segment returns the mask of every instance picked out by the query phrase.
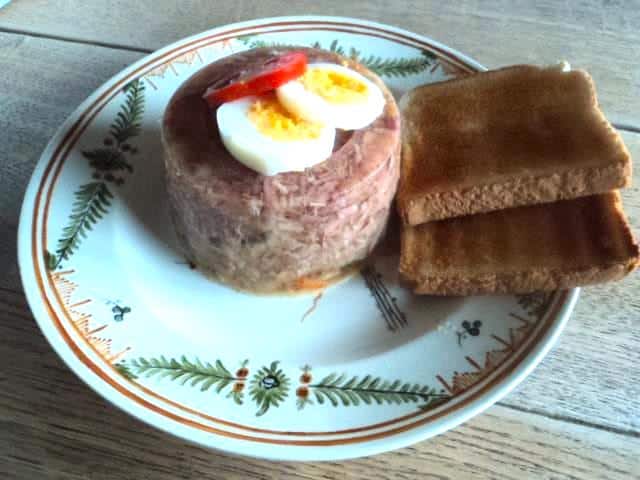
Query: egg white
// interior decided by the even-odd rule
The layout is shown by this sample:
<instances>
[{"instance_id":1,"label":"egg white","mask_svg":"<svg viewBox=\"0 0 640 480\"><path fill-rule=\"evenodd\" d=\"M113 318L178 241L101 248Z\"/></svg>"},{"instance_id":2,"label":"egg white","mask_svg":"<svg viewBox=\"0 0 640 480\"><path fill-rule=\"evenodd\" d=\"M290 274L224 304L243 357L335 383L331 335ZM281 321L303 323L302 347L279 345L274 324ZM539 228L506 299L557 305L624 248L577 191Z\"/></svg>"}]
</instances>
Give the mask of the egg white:
<instances>
[{"instance_id":1,"label":"egg white","mask_svg":"<svg viewBox=\"0 0 640 480\"><path fill-rule=\"evenodd\" d=\"M222 104L217 110L216 117L221 140L229 152L239 161L248 167L264 175L275 175L283 172L302 171L324 161L332 154L335 137L335 128L324 124L318 137L313 139L297 140L276 140L260 132L257 127L249 118L249 109L257 97L246 97Z\"/></svg>"},{"instance_id":2,"label":"egg white","mask_svg":"<svg viewBox=\"0 0 640 480\"><path fill-rule=\"evenodd\" d=\"M361 102L337 104L328 101L321 96L309 90L298 80L293 80L275 89L279 101L287 110L300 117L312 122L328 124L340 129L351 130L363 128L370 124L383 112L386 101L380 88L364 76L346 67L330 63L316 63L307 65L308 70L317 68L336 72L355 79L367 85L367 99Z\"/></svg>"}]
</instances>

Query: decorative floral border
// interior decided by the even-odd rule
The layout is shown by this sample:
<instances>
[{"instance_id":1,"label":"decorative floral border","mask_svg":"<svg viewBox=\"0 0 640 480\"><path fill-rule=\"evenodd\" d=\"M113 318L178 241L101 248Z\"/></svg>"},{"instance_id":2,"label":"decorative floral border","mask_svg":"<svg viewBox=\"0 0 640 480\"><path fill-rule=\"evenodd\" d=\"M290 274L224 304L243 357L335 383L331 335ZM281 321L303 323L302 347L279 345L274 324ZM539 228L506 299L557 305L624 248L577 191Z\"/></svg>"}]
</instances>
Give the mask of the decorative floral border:
<instances>
[{"instance_id":1,"label":"decorative floral border","mask_svg":"<svg viewBox=\"0 0 640 480\"><path fill-rule=\"evenodd\" d=\"M112 339L104 336L105 331L110 324L101 321L95 322L93 314L84 312L85 307L92 303L92 299L84 298L81 300L75 299L75 294L78 289L78 284L68 278L76 272L71 269L69 270L59 271L50 273L51 277L58 292L68 312L73 325L84 340L95 349L100 356L109 364L117 364L128 351L132 350L129 346L119 349L113 353L112 348Z\"/></svg>"},{"instance_id":2,"label":"decorative floral border","mask_svg":"<svg viewBox=\"0 0 640 480\"><path fill-rule=\"evenodd\" d=\"M212 388L216 394L226 393L226 397L233 399L237 405L243 404L245 387L248 383L250 396L259 409L255 415L260 416L267 412L271 406L278 407L289 395L292 381L276 361L259 369L249 380L249 360L244 360L234 374L218 359L214 363L204 362L197 358L189 360L185 355L178 359L161 356L157 358L135 358L115 364L116 369L129 380L137 380L139 376L165 378L178 382L182 386L199 387L199 392L205 392ZM310 367L305 365L299 378L299 385L295 392L299 411L312 404L350 407L359 405L417 403L421 409L427 409L449 399L450 395L425 385L404 382L400 380L389 381L371 375L357 376L348 376L344 374L331 373L314 383Z\"/></svg>"},{"instance_id":3,"label":"decorative floral border","mask_svg":"<svg viewBox=\"0 0 640 480\"><path fill-rule=\"evenodd\" d=\"M317 41L313 42L308 46L314 48L327 50L342 56L357 61L381 77L405 77L421 73L430 68L435 69L438 63L438 59L435 54L427 50L420 50L420 55L412 57L383 58L375 54L364 55L358 50L351 46L347 47L340 44L337 40L333 40L327 48ZM289 47L302 46L299 44L295 44L269 41L265 41L254 35L245 35L237 38L239 42L249 49L269 47Z\"/></svg>"},{"instance_id":4,"label":"decorative floral border","mask_svg":"<svg viewBox=\"0 0 640 480\"><path fill-rule=\"evenodd\" d=\"M238 405L244 404L246 388L257 409L256 416L262 416L272 407L277 407L289 397L293 375L284 371L280 366L280 360L259 368L250 378L249 359L242 360L233 373L221 359L216 359L213 363L184 355L179 358L167 358L163 355L156 357L140 357L122 358L131 348L127 347L113 354L111 350L111 339L94 335L105 330L108 325L104 324L94 327L90 325L92 315L81 312L78 308L92 302L88 299L78 301L72 298L78 286L68 278L75 271L69 270L52 274L56 286L70 314L74 325L85 340L128 381L137 383L144 378L167 379L182 386L197 387L201 393L211 390L216 394L224 394ZM466 372L456 372L448 383L441 374L434 376L443 388L439 390L431 386L399 379L390 380L369 374L355 375L333 372L314 382L311 367L307 365L302 367L295 393L298 411L315 404L347 407L365 405L400 404L414 403L420 411L434 408L463 392L487 376L511 356L526 339L532 328L540 321L547 311L553 298L553 292L540 292L533 294L517 296L519 304L525 312L524 316L513 312L508 314L519 321L521 326L509 328L509 335L506 339L494 334L489 335L502 346L487 352L482 365L469 356L464 357L474 370Z\"/></svg>"},{"instance_id":5,"label":"decorative floral border","mask_svg":"<svg viewBox=\"0 0 640 480\"><path fill-rule=\"evenodd\" d=\"M82 240L86 238L94 226L109 212L113 195L110 185L120 186L125 183L125 174L133 174L134 168L130 159L138 153L138 149L129 142L140 134L145 105L144 93L145 89L144 83L135 79L123 88L125 99L105 136L101 145L89 150L82 151L82 155L88 162L93 171L92 176L93 180L78 187L74 194L75 199L72 207L67 226L64 228L55 248L55 253L45 250L44 255L47 268L52 271L62 267L62 262L68 260L79 248Z\"/></svg>"},{"instance_id":6,"label":"decorative floral border","mask_svg":"<svg viewBox=\"0 0 640 480\"><path fill-rule=\"evenodd\" d=\"M466 372L456 372L449 383L440 375L435 376L450 395L455 396L465 391L493 371L515 352L519 349L520 345L526 340L536 323L541 321L549 308L554 296L554 292L537 292L532 294L516 295L518 303L525 312L525 316L511 312L509 316L519 321L521 326L509 328L508 338L503 338L495 334L490 334L490 337L497 341L502 347L486 352L482 365L469 356L464 357L474 370Z\"/></svg>"}]
</instances>

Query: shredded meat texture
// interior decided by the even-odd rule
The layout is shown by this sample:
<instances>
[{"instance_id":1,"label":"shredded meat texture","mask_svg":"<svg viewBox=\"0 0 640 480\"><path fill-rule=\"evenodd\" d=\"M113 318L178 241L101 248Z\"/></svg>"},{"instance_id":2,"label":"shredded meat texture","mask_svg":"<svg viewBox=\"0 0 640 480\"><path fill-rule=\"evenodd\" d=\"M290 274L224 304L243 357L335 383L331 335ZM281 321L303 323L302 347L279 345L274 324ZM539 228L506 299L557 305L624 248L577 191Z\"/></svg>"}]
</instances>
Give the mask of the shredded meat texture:
<instances>
[{"instance_id":1,"label":"shredded meat texture","mask_svg":"<svg viewBox=\"0 0 640 480\"><path fill-rule=\"evenodd\" d=\"M343 268L366 257L376 244L385 228L399 175L400 119L396 104L390 93L377 77L360 65L328 52L305 48L310 62L330 62L344 64L368 77L383 90L387 103L383 114L366 128L351 132L342 132L337 136L333 155L326 161L302 172L289 172L271 176L264 176L244 166L229 154L220 140L214 114L200 96L210 84L223 85L240 76L258 72L268 62L287 49L257 49L231 56L209 65L189 79L174 95L165 112L163 128L167 185L173 220L180 243L188 259L215 278L243 290L266 292L288 289L303 277L326 277L337 273Z\"/></svg>"}]
</instances>

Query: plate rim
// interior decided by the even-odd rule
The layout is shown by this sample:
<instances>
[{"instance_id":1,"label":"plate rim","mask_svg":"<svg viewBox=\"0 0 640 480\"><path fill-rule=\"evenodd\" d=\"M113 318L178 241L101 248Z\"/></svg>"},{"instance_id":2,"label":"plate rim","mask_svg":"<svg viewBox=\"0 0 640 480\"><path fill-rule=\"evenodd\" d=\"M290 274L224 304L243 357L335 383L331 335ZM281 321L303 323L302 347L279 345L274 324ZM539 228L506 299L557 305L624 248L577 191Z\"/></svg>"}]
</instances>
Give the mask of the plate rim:
<instances>
[{"instance_id":1,"label":"plate rim","mask_svg":"<svg viewBox=\"0 0 640 480\"><path fill-rule=\"evenodd\" d=\"M415 41L427 43L479 70L487 70L481 64L461 53L426 36L381 23L346 17L306 15L300 16L270 17L222 25L176 41L159 50L145 56L114 75L100 86L71 113L52 137L38 160L27 187L21 209L18 233L18 256L21 279L27 300L38 325L48 342L67 365L79 378L103 398L143 422L194 443L225 452L275 460L334 460L370 455L402 447L441 433L460 424L484 410L508 393L530 373L552 347L562 330L579 296L579 288L569 290L561 301L556 296L553 301L562 302L549 327L526 354L515 362L513 368L494 385L474 399L447 415L440 424L427 423L407 430L399 434L390 434L382 439L337 445L332 448L289 446L261 444L258 452L255 443L238 440L246 448L233 448L234 443L218 435L216 444L201 442L172 428L167 428L149 417L149 412L143 409L144 415L130 407L131 400L114 391L114 387L101 379L73 355L69 346L60 339L60 333L53 328L51 317L40 297L40 291L26 287L38 282L30 276L32 267L39 259L33 257L31 250L37 247L30 242L32 220L37 213L35 209L37 187L44 180L45 168L52 153L81 114L88 111L87 107L111 86L125 79L142 66L150 64L172 50L179 50L191 43L197 43L209 34L224 33L251 28L265 28L265 24L280 22L299 24L328 21L363 28L373 28L402 35ZM305 31L314 27L303 27L299 29ZM262 30L256 33L269 33ZM294 452L286 455L282 452Z\"/></svg>"}]
</instances>

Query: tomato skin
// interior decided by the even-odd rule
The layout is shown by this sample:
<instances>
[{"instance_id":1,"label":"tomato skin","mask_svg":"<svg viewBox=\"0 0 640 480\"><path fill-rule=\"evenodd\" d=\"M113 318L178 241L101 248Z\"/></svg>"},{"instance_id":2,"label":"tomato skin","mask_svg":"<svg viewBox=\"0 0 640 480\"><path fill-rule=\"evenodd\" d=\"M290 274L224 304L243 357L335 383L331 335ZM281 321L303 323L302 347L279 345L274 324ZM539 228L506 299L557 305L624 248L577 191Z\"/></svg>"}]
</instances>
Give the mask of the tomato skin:
<instances>
[{"instance_id":1,"label":"tomato skin","mask_svg":"<svg viewBox=\"0 0 640 480\"><path fill-rule=\"evenodd\" d=\"M248 78L241 78L234 82L221 88L208 88L203 97L211 107L215 107L223 103L228 102L252 95L259 95L271 91L288 82L303 75L306 69L307 63L306 53L294 51L285 53L276 58L265 65L265 70L258 74Z\"/></svg>"}]
</instances>

